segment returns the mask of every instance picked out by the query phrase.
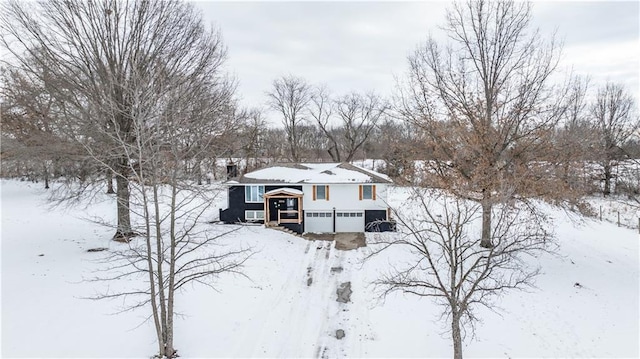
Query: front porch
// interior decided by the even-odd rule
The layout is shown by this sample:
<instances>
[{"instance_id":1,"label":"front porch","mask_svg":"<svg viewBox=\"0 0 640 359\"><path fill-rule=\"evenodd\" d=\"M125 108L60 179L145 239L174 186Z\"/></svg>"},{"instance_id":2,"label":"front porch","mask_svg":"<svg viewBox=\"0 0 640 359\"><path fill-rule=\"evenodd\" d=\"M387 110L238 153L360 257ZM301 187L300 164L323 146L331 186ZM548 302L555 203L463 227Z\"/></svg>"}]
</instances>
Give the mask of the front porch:
<instances>
[{"instance_id":1,"label":"front porch","mask_svg":"<svg viewBox=\"0 0 640 359\"><path fill-rule=\"evenodd\" d=\"M263 196L264 202L265 224L267 227L272 226L284 226L302 234L303 212L303 192L299 190L290 188L280 188L265 193Z\"/></svg>"}]
</instances>

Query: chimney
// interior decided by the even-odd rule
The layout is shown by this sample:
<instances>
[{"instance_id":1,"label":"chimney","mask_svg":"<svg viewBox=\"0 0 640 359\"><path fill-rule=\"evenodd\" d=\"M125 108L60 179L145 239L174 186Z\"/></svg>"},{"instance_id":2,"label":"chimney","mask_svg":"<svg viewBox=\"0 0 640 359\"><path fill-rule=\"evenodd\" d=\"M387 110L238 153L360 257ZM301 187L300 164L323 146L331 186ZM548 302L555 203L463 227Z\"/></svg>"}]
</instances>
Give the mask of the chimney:
<instances>
[{"instance_id":1,"label":"chimney","mask_svg":"<svg viewBox=\"0 0 640 359\"><path fill-rule=\"evenodd\" d=\"M227 180L228 180L239 177L238 176L238 167L233 161L229 161L231 162L228 162L226 167L227 171Z\"/></svg>"}]
</instances>

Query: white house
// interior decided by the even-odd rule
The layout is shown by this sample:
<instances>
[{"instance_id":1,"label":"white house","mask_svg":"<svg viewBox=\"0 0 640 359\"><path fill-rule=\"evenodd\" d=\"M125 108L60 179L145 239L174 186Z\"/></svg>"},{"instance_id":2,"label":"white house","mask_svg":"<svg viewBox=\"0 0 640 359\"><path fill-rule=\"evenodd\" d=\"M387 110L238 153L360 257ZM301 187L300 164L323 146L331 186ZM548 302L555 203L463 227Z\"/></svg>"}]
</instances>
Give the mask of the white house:
<instances>
[{"instance_id":1,"label":"white house","mask_svg":"<svg viewBox=\"0 0 640 359\"><path fill-rule=\"evenodd\" d=\"M390 230L389 209L386 202L387 196L387 186L393 182L385 175L347 163L298 163L294 164L279 164L248 173L235 180L228 181L228 208L220 211L220 220L227 223L251 221L262 222L269 226L284 226L298 233L309 232L357 232Z\"/></svg>"}]
</instances>

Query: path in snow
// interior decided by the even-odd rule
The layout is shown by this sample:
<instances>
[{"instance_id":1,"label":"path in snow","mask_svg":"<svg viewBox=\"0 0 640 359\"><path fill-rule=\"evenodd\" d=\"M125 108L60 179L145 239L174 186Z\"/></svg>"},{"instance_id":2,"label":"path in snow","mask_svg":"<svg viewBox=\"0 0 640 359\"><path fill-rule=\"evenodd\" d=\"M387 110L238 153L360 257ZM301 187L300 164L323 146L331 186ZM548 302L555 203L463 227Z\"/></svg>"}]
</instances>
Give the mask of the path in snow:
<instances>
[{"instance_id":1,"label":"path in snow","mask_svg":"<svg viewBox=\"0 0 640 359\"><path fill-rule=\"evenodd\" d=\"M350 348L352 343L358 341L360 337L350 324L353 313L359 313L352 310L352 303L338 303L336 290L340 284L351 280L353 271L345 258L351 257L353 252L347 252L335 249L333 241L309 241L301 255L289 259L296 264L290 263L286 268L293 268L270 294L262 301L267 303L254 309L252 325L245 327L238 345L236 353L256 357L301 357L334 358L350 356L355 354L346 352L346 348ZM346 337L340 340L335 337L337 329L345 329ZM272 310L265 311L265 307Z\"/></svg>"}]
</instances>

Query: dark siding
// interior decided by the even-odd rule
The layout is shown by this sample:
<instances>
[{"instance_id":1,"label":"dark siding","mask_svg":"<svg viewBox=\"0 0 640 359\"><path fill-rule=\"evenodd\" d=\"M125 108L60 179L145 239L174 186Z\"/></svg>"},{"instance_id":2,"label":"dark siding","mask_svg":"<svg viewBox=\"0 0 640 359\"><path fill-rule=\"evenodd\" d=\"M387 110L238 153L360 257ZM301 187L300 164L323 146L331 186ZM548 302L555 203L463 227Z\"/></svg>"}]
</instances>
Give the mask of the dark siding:
<instances>
[{"instance_id":1,"label":"dark siding","mask_svg":"<svg viewBox=\"0 0 640 359\"><path fill-rule=\"evenodd\" d=\"M229 208L220 211L220 220L226 223L234 223L240 221L245 222L245 210L263 210L263 203L245 203L245 195L244 186L230 186L228 190Z\"/></svg>"},{"instance_id":2,"label":"dark siding","mask_svg":"<svg viewBox=\"0 0 640 359\"><path fill-rule=\"evenodd\" d=\"M395 229L395 225L388 221L387 220L387 210L365 210L365 231L370 232L381 232L392 231Z\"/></svg>"},{"instance_id":3,"label":"dark siding","mask_svg":"<svg viewBox=\"0 0 640 359\"><path fill-rule=\"evenodd\" d=\"M229 208L220 211L220 221L227 223L234 223L240 221L242 222L246 221L245 214L245 210L261 210L264 208L263 203L245 203L245 194L244 185L238 185L236 186L230 186L228 192ZM302 186L271 185L272 186L265 186L265 192L284 187L302 190Z\"/></svg>"}]
</instances>

